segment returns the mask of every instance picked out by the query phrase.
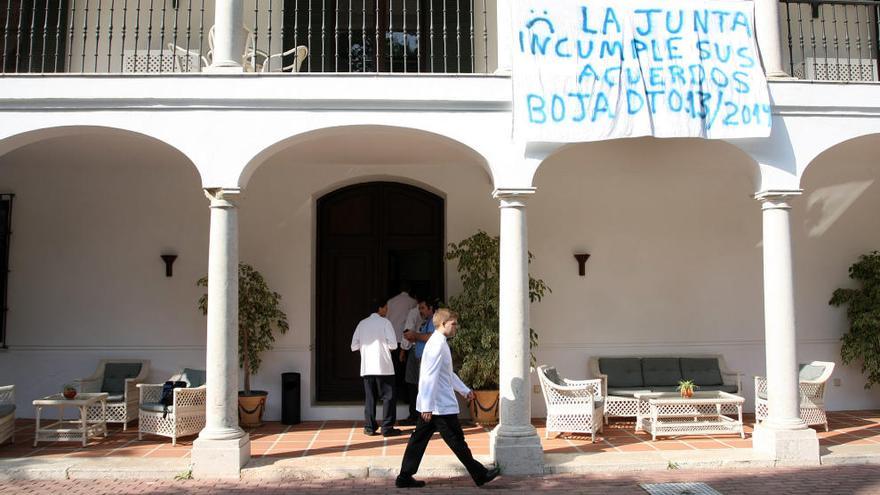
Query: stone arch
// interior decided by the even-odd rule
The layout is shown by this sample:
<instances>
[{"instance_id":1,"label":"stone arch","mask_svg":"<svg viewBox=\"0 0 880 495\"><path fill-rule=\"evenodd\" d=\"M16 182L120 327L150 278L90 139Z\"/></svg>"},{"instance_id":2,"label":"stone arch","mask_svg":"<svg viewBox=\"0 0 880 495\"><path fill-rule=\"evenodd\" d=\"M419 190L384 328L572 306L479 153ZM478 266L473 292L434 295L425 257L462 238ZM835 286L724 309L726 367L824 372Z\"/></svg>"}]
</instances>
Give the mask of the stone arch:
<instances>
[{"instance_id":1,"label":"stone arch","mask_svg":"<svg viewBox=\"0 0 880 495\"><path fill-rule=\"evenodd\" d=\"M140 137L158 145L170 148L176 153L185 158L187 162L196 172L201 182L202 173L192 158L178 147L166 141L142 132L110 126L86 125L67 125L61 126L46 127L19 132L0 138L0 157L25 146L49 139L73 136L80 134L102 134L110 138L122 135Z\"/></svg>"},{"instance_id":2,"label":"stone arch","mask_svg":"<svg viewBox=\"0 0 880 495\"><path fill-rule=\"evenodd\" d=\"M283 151L298 148L302 155L295 160L304 162L336 164L388 164L432 162L447 158L470 162L481 166L491 180L494 174L488 161L482 153L471 146L453 138L430 131L408 127L400 127L384 125L344 125L310 130L280 140L256 153L247 163L240 174L238 182L240 187L244 188L258 168ZM345 146L332 145L333 140L350 140ZM330 154L320 154L330 149Z\"/></svg>"}]
</instances>

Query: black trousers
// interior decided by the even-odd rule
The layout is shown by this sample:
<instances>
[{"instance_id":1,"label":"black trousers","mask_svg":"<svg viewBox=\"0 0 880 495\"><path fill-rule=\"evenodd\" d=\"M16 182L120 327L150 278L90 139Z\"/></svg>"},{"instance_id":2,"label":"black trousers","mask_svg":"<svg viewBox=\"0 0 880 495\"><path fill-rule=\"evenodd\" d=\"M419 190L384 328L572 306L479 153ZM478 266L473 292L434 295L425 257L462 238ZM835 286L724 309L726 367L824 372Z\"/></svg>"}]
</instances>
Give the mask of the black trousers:
<instances>
[{"instance_id":1,"label":"black trousers","mask_svg":"<svg viewBox=\"0 0 880 495\"><path fill-rule=\"evenodd\" d=\"M409 440L403 459L399 479L409 479L417 472L427 446L434 432L438 431L445 442L465 467L475 482L484 479L488 470L478 461L474 459L465 439L457 414L451 415L432 415L431 421L425 422L420 416L416 427Z\"/></svg>"},{"instance_id":2,"label":"black trousers","mask_svg":"<svg viewBox=\"0 0 880 495\"><path fill-rule=\"evenodd\" d=\"M394 384L395 375L372 375L363 377L366 397L365 404L365 429L372 431L377 431L378 427L375 414L377 398L377 392L383 403L383 419L381 427L383 433L392 428L396 421L396 396Z\"/></svg>"},{"instance_id":3,"label":"black trousers","mask_svg":"<svg viewBox=\"0 0 880 495\"><path fill-rule=\"evenodd\" d=\"M408 399L407 389L405 380L406 360L400 361L400 354L401 350L399 347L391 352L392 359L395 373L394 378L395 393L397 397L401 398L404 400Z\"/></svg>"}]
</instances>

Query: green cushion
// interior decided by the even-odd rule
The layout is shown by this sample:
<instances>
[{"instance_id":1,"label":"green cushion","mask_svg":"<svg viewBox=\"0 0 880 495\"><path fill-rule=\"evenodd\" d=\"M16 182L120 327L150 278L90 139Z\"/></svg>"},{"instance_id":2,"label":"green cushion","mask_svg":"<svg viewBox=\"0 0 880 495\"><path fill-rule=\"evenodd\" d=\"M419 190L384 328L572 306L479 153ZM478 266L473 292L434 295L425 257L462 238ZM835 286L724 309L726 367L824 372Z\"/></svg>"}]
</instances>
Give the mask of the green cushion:
<instances>
[{"instance_id":1,"label":"green cushion","mask_svg":"<svg viewBox=\"0 0 880 495\"><path fill-rule=\"evenodd\" d=\"M187 382L190 388L196 388L205 385L206 381L206 370L200 370L185 368L181 376L181 380Z\"/></svg>"},{"instance_id":2,"label":"green cushion","mask_svg":"<svg viewBox=\"0 0 880 495\"><path fill-rule=\"evenodd\" d=\"M165 411L165 406L158 402L151 402L149 403L143 403L139 406L141 410L152 412L161 412ZM170 405L166 407L169 413L173 412L173 406Z\"/></svg>"},{"instance_id":3,"label":"green cushion","mask_svg":"<svg viewBox=\"0 0 880 495\"><path fill-rule=\"evenodd\" d=\"M816 365L808 364L801 364L799 371L799 380L806 381L814 381L820 378L825 371L825 367Z\"/></svg>"},{"instance_id":4,"label":"green cushion","mask_svg":"<svg viewBox=\"0 0 880 495\"><path fill-rule=\"evenodd\" d=\"M599 358L599 365L600 372L608 376L608 387L621 388L625 388L642 387L644 382L642 377L641 362L640 358Z\"/></svg>"},{"instance_id":5,"label":"green cushion","mask_svg":"<svg viewBox=\"0 0 880 495\"><path fill-rule=\"evenodd\" d=\"M723 379L717 358L680 358L681 377L685 380L693 380L695 384L700 386L723 385Z\"/></svg>"},{"instance_id":6,"label":"green cushion","mask_svg":"<svg viewBox=\"0 0 880 495\"><path fill-rule=\"evenodd\" d=\"M10 414L14 413L16 406L13 404L0 404L0 418L8 416Z\"/></svg>"},{"instance_id":7,"label":"green cushion","mask_svg":"<svg viewBox=\"0 0 880 495\"><path fill-rule=\"evenodd\" d=\"M642 358L642 370L643 382L646 387L663 386L677 386L682 379L680 367L679 358Z\"/></svg>"},{"instance_id":8,"label":"green cushion","mask_svg":"<svg viewBox=\"0 0 880 495\"><path fill-rule=\"evenodd\" d=\"M562 386L566 386L566 384L559 376L557 371L555 367L547 367L544 372L547 379L553 383Z\"/></svg>"},{"instance_id":9,"label":"green cushion","mask_svg":"<svg viewBox=\"0 0 880 495\"><path fill-rule=\"evenodd\" d=\"M142 363L105 363L101 392L105 392L109 394L120 394L124 393L125 387L125 380L129 378L135 378L140 374Z\"/></svg>"}]
</instances>

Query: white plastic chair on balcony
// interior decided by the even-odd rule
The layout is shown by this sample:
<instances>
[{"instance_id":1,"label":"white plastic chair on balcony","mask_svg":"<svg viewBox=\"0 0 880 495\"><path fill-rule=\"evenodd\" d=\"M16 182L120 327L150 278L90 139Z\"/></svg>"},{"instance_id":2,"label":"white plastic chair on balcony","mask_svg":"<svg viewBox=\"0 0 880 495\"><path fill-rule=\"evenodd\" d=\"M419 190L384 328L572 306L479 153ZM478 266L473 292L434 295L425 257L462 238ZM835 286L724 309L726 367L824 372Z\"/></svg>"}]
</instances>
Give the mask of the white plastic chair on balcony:
<instances>
[{"instance_id":1,"label":"white plastic chair on balcony","mask_svg":"<svg viewBox=\"0 0 880 495\"><path fill-rule=\"evenodd\" d=\"M83 393L92 393L105 392L109 394L106 405L106 423L122 423L125 431L129 422L137 417L138 392L137 385L146 381L149 371L150 361L139 359L105 359L100 361L94 375L74 381L79 384L79 391ZM99 420L102 414L102 409L99 404L88 408L88 419L93 420Z\"/></svg>"},{"instance_id":2,"label":"white plastic chair on balcony","mask_svg":"<svg viewBox=\"0 0 880 495\"><path fill-rule=\"evenodd\" d=\"M801 364L799 372L800 408L800 417L809 425L824 425L825 431L829 430L824 401L825 385L832 373L836 363L830 362L814 361L807 364ZM767 377L755 376L756 404L756 422L764 421L768 416L769 410L767 397Z\"/></svg>"},{"instance_id":3,"label":"white plastic chair on balcony","mask_svg":"<svg viewBox=\"0 0 880 495\"><path fill-rule=\"evenodd\" d=\"M4 443L6 440L11 439L14 444L15 438L15 408L14 385L0 386L0 444Z\"/></svg>"},{"instance_id":4,"label":"white plastic chair on balcony","mask_svg":"<svg viewBox=\"0 0 880 495\"><path fill-rule=\"evenodd\" d=\"M202 68L209 65L209 61L207 57L201 55L199 50L191 48L189 49L176 45L173 43L168 43L168 49L172 52L174 59L174 72L201 72Z\"/></svg>"},{"instance_id":5,"label":"white plastic chair on balcony","mask_svg":"<svg viewBox=\"0 0 880 495\"><path fill-rule=\"evenodd\" d=\"M590 434L594 443L596 431L602 431L604 403L601 393L601 380L597 379L585 380L570 380L560 377L554 367L542 365L537 370L545 401L547 413L545 437L549 437L550 432Z\"/></svg>"},{"instance_id":6,"label":"white plastic chair on balcony","mask_svg":"<svg viewBox=\"0 0 880 495\"><path fill-rule=\"evenodd\" d=\"M304 61L308 54L308 47L301 45L280 53L270 55L263 63L261 68L261 72L291 72L295 73L299 72ZM285 66L283 64L283 58L292 54L296 54L292 64ZM277 65L272 60L278 58Z\"/></svg>"},{"instance_id":7,"label":"white plastic chair on balcony","mask_svg":"<svg viewBox=\"0 0 880 495\"><path fill-rule=\"evenodd\" d=\"M174 388L172 404L166 408L161 402L163 384L141 384L137 386L140 390L139 413L139 431L138 438L142 439L144 433L168 437L172 438L172 444L176 445L176 438L197 434L204 428L206 420L206 400L205 371L186 368L183 371L171 377L168 381L182 381L187 383L187 388Z\"/></svg>"}]
</instances>

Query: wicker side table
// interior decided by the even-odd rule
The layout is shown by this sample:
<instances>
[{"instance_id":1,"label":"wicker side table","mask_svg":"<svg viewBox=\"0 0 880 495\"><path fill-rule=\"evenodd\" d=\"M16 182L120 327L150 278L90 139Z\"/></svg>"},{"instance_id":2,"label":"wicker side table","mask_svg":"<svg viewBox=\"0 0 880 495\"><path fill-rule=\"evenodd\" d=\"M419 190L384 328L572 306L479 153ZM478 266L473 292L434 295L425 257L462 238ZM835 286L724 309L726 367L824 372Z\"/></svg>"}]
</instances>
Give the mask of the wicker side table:
<instances>
[{"instance_id":1,"label":"wicker side table","mask_svg":"<svg viewBox=\"0 0 880 495\"><path fill-rule=\"evenodd\" d=\"M106 422L106 405L107 393L80 393L73 399L67 399L61 394L56 394L32 401L35 408L35 427L34 448L39 441L81 441L84 448L90 437L108 436ZM57 407L59 411L59 420L41 426L41 414L44 407ZM79 419L71 420L64 420L64 407L74 407L79 409ZM88 414L89 406L97 405L101 407L102 413L99 417L90 419Z\"/></svg>"},{"instance_id":2,"label":"wicker side table","mask_svg":"<svg viewBox=\"0 0 880 495\"><path fill-rule=\"evenodd\" d=\"M717 391L706 392L696 392L692 398L683 398L677 393L640 393L635 396L640 402L636 424L636 431L643 430L651 433L653 441L659 436L697 435L737 433L745 439L742 417L742 409L744 398L733 394ZM725 409L736 408L736 418L724 415Z\"/></svg>"}]
</instances>

